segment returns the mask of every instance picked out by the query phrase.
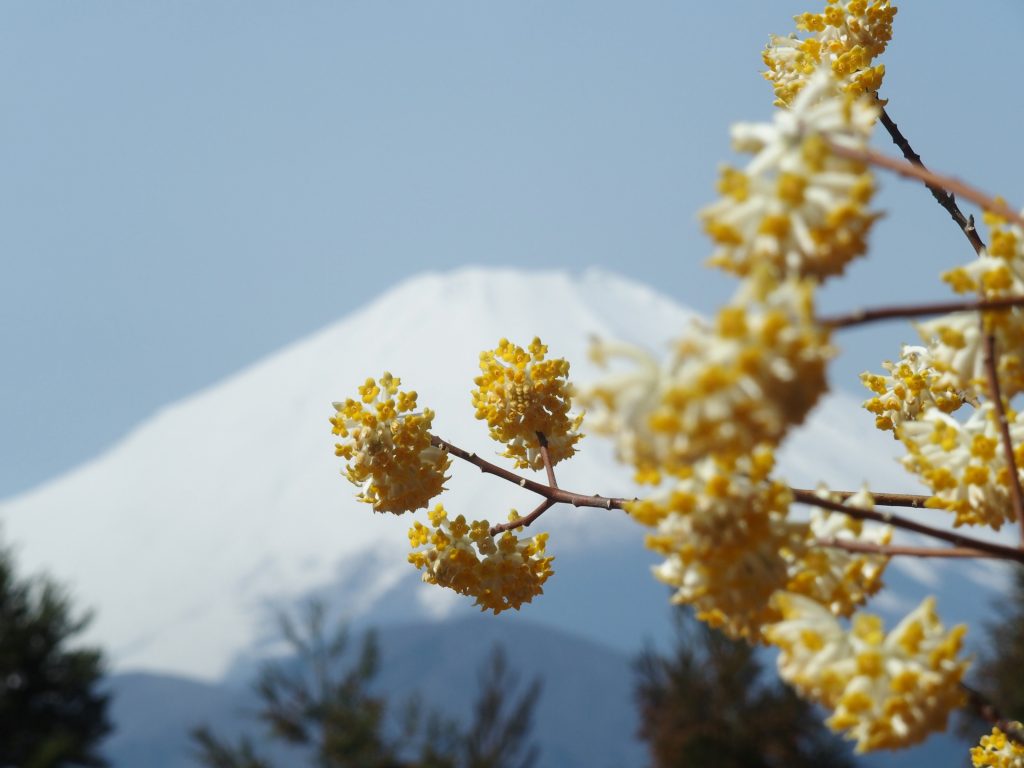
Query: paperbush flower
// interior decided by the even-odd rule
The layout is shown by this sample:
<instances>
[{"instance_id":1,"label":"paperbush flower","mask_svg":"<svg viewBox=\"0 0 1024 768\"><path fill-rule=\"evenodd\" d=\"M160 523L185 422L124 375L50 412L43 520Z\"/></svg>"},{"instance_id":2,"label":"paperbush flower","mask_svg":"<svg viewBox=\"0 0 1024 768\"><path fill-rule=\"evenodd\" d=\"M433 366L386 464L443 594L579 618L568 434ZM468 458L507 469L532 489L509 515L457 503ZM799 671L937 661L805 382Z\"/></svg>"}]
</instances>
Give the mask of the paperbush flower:
<instances>
[{"instance_id":1,"label":"paperbush flower","mask_svg":"<svg viewBox=\"0 0 1024 768\"><path fill-rule=\"evenodd\" d=\"M1015 518L1010 497L1010 477L1001 443L997 418L993 404L985 402L962 423L936 410L928 410L919 421L903 423L897 433L909 450L903 461L904 466L919 475L935 495L927 502L928 506L950 510L955 513L954 526L969 525L987 525L998 531L1004 522L1012 522ZM1018 468L1024 468L1024 412L1012 418L1009 426Z\"/></svg>"},{"instance_id":2,"label":"paperbush flower","mask_svg":"<svg viewBox=\"0 0 1024 768\"><path fill-rule=\"evenodd\" d=\"M929 351L925 347L903 345L899 362L885 361L882 366L888 371L888 375L879 375L866 372L861 374L861 382L876 395L863 403L864 408L875 415L875 423L877 428L894 432L903 422L917 420L928 408L935 408L944 413L952 413L961 407L970 395L957 389L949 376L939 371L935 366Z\"/></svg>"},{"instance_id":3,"label":"paperbush flower","mask_svg":"<svg viewBox=\"0 0 1024 768\"><path fill-rule=\"evenodd\" d=\"M543 592L542 585L552 573L551 564L553 557L544 555L548 533L540 533L528 539L519 539L511 530L494 537L489 533L490 525L486 520L468 523L462 514L451 521L440 503L429 514L430 527L415 522L409 533L410 544L415 551L408 556L409 562L424 571L423 580L475 598L475 603L482 611L491 610L495 614L510 608L517 609ZM514 511L509 519L517 519Z\"/></svg>"},{"instance_id":4,"label":"paperbush flower","mask_svg":"<svg viewBox=\"0 0 1024 768\"><path fill-rule=\"evenodd\" d=\"M723 168L718 188L723 198L700 212L706 230L718 247L708 263L740 275L748 275L755 266L770 264L778 274L820 278L841 273L849 261L865 252L868 232L879 215L867 209L875 188L867 165L836 156L829 143L864 149L879 110L867 99L856 99L837 93L835 83L827 69L815 74L789 110L777 112L771 124L737 124L732 130L734 148L755 155L745 169Z\"/></svg>"},{"instance_id":5,"label":"paperbush flower","mask_svg":"<svg viewBox=\"0 0 1024 768\"><path fill-rule=\"evenodd\" d=\"M889 560L887 555L846 551L838 548L814 545L817 540L832 540L886 545L891 541L892 531L891 526L869 525L848 515L816 508L812 510L806 530L807 543L789 563L789 580L785 590L806 596L825 606L836 616L848 617L883 586L882 577ZM854 508L874 509L874 502L870 493L864 489L848 498L843 504ZM819 496L836 500L833 495L822 489Z\"/></svg>"},{"instance_id":6,"label":"paperbush flower","mask_svg":"<svg viewBox=\"0 0 1024 768\"><path fill-rule=\"evenodd\" d=\"M626 506L633 518L655 530L646 539L647 546L667 559L653 569L655 577L677 589L672 601L694 605L700 618L736 637L759 638L762 625L776 616L768 601L774 591L785 586L788 578L786 555L804 544L802 527L785 519L792 497L788 487L767 477L774 463L770 449L758 449L752 456L735 459L708 457L695 463L690 473L661 492Z\"/></svg>"},{"instance_id":7,"label":"paperbush flower","mask_svg":"<svg viewBox=\"0 0 1024 768\"><path fill-rule=\"evenodd\" d=\"M991 734L982 737L979 746L972 748L970 752L972 764L976 768L1024 768L1024 747L1009 738L997 727L993 727ZM1020 721L1012 724L1018 729L1022 728Z\"/></svg>"},{"instance_id":8,"label":"paperbush flower","mask_svg":"<svg viewBox=\"0 0 1024 768\"><path fill-rule=\"evenodd\" d=\"M575 444L583 437L578 431L583 416L570 417L571 401L568 383L569 363L561 358L546 360L547 347L535 337L527 351L503 338L496 349L480 353L480 374L475 380L477 387L471 394L477 418L486 421L493 439L506 445L505 456L514 459L517 467L539 469L544 467L538 436L541 432L547 440L550 460L554 464L575 454Z\"/></svg>"},{"instance_id":9,"label":"paperbush flower","mask_svg":"<svg viewBox=\"0 0 1024 768\"><path fill-rule=\"evenodd\" d=\"M928 598L886 635L880 618L869 614L855 614L850 630L844 629L829 610L817 602L791 593L778 593L774 602L784 618L764 631L769 641L780 648L778 663L780 675L806 697L835 710L826 723L856 743L856 752L907 747L922 740L931 733L945 728L949 712L962 705L965 699L959 684L968 664L957 658L966 628L961 625L946 632L935 613L933 598Z\"/></svg>"},{"instance_id":10,"label":"paperbush flower","mask_svg":"<svg viewBox=\"0 0 1024 768\"><path fill-rule=\"evenodd\" d=\"M335 434L344 439L336 445L336 454L347 461L344 473L351 482L363 488L358 500L371 504L376 512L402 513L427 506L431 498L441 493L450 461L446 453L431 445L429 432L434 414L429 408L416 413L417 393L399 391L400 379L385 372L377 382L369 378L359 389L360 399L333 403L337 414L330 420Z\"/></svg>"},{"instance_id":11,"label":"paperbush flower","mask_svg":"<svg viewBox=\"0 0 1024 768\"><path fill-rule=\"evenodd\" d=\"M763 76L773 83L777 106L791 104L806 84L810 75L823 63L829 67L843 91L855 94L877 92L884 76L884 66L872 63L884 50L892 35L892 22L897 10L886 0L826 0L825 10L819 14L805 13L794 17L798 31L810 34L802 39L793 34L785 37L772 35L762 57L768 69Z\"/></svg>"}]
</instances>

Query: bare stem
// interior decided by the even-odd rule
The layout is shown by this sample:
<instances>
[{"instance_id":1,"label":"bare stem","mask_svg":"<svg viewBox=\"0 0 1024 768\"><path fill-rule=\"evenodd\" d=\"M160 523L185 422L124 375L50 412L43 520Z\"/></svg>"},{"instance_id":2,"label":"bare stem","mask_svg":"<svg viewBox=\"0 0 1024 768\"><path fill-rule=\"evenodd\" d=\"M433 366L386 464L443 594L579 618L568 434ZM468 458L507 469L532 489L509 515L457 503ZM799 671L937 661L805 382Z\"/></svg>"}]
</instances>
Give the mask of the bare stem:
<instances>
[{"instance_id":1,"label":"bare stem","mask_svg":"<svg viewBox=\"0 0 1024 768\"><path fill-rule=\"evenodd\" d=\"M557 489L558 487L549 453L548 444L546 437L541 431L535 432L540 445L540 450L547 477L549 486Z\"/></svg>"},{"instance_id":2,"label":"bare stem","mask_svg":"<svg viewBox=\"0 0 1024 768\"><path fill-rule=\"evenodd\" d=\"M984 358L990 398L996 411L1004 456L1008 470L1012 502L1018 523L1021 546L1024 547L1024 493L1022 489L1006 412L1005 404L1002 397L998 378L996 341L993 333L987 333L985 339L985 351Z\"/></svg>"},{"instance_id":3,"label":"bare stem","mask_svg":"<svg viewBox=\"0 0 1024 768\"><path fill-rule=\"evenodd\" d=\"M881 506L889 506L919 508L924 508L930 496L921 495L875 492L871 491L874 503ZM792 488L790 489L797 501L803 501L805 497L812 497L816 495L816 490ZM852 491L837 491L829 489L828 493L839 498L844 501L858 492Z\"/></svg>"},{"instance_id":4,"label":"bare stem","mask_svg":"<svg viewBox=\"0 0 1024 768\"><path fill-rule=\"evenodd\" d=\"M965 216L956 203L955 195L947 191L942 187L926 182L924 183L939 204L947 211L969 240L976 253L980 252L985 246L977 232L972 218ZM880 121L904 156L910 163L922 169L927 170L924 163L883 107L881 110Z\"/></svg>"},{"instance_id":5,"label":"bare stem","mask_svg":"<svg viewBox=\"0 0 1024 768\"><path fill-rule=\"evenodd\" d=\"M523 517L503 523L491 526L489 530L491 536L495 536L506 531L521 527L528 527L545 512L558 502L548 498L542 501L531 513Z\"/></svg>"},{"instance_id":6,"label":"bare stem","mask_svg":"<svg viewBox=\"0 0 1024 768\"><path fill-rule=\"evenodd\" d=\"M1024 563L1024 549L1017 548L973 538L897 516L891 513L846 506L841 503L811 495L798 497L798 502L842 513L854 518L875 521L942 540L961 548L978 550L1000 558L1009 559Z\"/></svg>"},{"instance_id":7,"label":"bare stem","mask_svg":"<svg viewBox=\"0 0 1024 768\"><path fill-rule=\"evenodd\" d=\"M846 551L886 555L891 556L903 555L928 558L996 558L1007 559L1002 556L972 548L952 547L923 547L896 545L886 545L833 538L822 538L815 541L818 546L841 549Z\"/></svg>"},{"instance_id":8,"label":"bare stem","mask_svg":"<svg viewBox=\"0 0 1024 768\"><path fill-rule=\"evenodd\" d=\"M960 300L912 305L894 305L858 310L843 314L819 318L818 322L822 325L835 329L850 327L885 320L929 316L961 311L1006 311L1016 307L1024 306L1024 296L1010 296L997 298L965 301Z\"/></svg>"},{"instance_id":9,"label":"bare stem","mask_svg":"<svg viewBox=\"0 0 1024 768\"><path fill-rule=\"evenodd\" d=\"M830 149L838 156L857 162L863 162L892 171L900 176L916 179L945 190L970 201L982 208L1024 227L1024 218L1004 202L954 178L932 172L921 166L888 156L871 149L855 149L830 143Z\"/></svg>"}]
</instances>

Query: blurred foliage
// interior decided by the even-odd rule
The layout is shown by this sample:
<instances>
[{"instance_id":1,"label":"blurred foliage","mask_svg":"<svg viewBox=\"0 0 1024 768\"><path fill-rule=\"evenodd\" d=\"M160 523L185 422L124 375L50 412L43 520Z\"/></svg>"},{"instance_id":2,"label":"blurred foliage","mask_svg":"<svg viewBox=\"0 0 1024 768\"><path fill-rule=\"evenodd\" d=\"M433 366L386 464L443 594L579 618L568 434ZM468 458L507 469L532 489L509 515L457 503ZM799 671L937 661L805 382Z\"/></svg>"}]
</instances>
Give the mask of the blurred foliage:
<instances>
[{"instance_id":1,"label":"blurred foliage","mask_svg":"<svg viewBox=\"0 0 1024 768\"><path fill-rule=\"evenodd\" d=\"M671 656L662 656L650 647L635 661L636 693L640 724L639 736L647 742L653 768L793 768L826 766L841 768L852 766L849 747L823 726L821 714L761 666L758 650L743 641L736 641L698 621L689 608L676 609L676 644Z\"/></svg>"},{"instance_id":2,"label":"blurred foliage","mask_svg":"<svg viewBox=\"0 0 1024 768\"><path fill-rule=\"evenodd\" d=\"M396 717L389 722L389 701L369 690L379 668L379 651L374 633L365 633L354 661L346 662L352 636L344 625L329 633L322 604L310 603L301 622L284 613L279 617L280 631L290 650L288 658L267 664L255 684L260 703L258 718L266 725L268 741L289 745L305 755L307 764L321 768L529 768L536 763L538 748L530 742L533 709L541 691L537 680L516 696L519 683L500 648L496 648L479 674L479 688L471 722L465 729L434 711L426 711L418 698L411 699L396 711ZM249 737L232 746L203 725L192 732L200 762L209 768L273 768Z\"/></svg>"},{"instance_id":3,"label":"blurred foliage","mask_svg":"<svg viewBox=\"0 0 1024 768\"><path fill-rule=\"evenodd\" d=\"M9 551L0 546L0 766L23 768L55 768L59 766L107 766L97 750L99 742L111 730L107 715L108 696L100 691L103 668L100 651L89 648L71 649L67 646L88 624L88 616L74 617L70 602L62 589L46 577L20 578L14 572L13 559Z\"/></svg>"}]
</instances>

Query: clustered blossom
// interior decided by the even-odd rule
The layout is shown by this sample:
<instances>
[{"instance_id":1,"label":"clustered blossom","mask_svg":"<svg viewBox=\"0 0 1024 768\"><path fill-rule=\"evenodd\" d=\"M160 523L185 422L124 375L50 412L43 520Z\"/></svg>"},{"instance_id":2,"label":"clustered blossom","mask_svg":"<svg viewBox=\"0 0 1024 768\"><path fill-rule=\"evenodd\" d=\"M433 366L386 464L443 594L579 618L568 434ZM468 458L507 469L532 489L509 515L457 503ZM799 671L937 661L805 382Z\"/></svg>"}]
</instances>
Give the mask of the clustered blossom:
<instances>
[{"instance_id":1,"label":"clustered blossom","mask_svg":"<svg viewBox=\"0 0 1024 768\"><path fill-rule=\"evenodd\" d=\"M685 473L691 463L708 454L735 455L751 452L758 444L777 444L791 425L799 424L826 388L825 366L832 353L826 331L814 322L810 283L793 279L780 284L762 271L743 282L732 302L720 311L713 328L696 319L675 343L672 355L664 371L640 350L624 353L623 345L597 345L597 360L623 356L638 364L636 373L612 375L580 393L583 404L597 414L591 427L616 439L620 457L634 461L639 479L656 483L663 473Z\"/></svg>"},{"instance_id":2,"label":"clustered blossom","mask_svg":"<svg viewBox=\"0 0 1024 768\"><path fill-rule=\"evenodd\" d=\"M801 39L795 33L788 36L771 36L762 58L768 69L763 75L773 84L777 106L790 105L806 85L811 74L822 64L827 65L843 91L851 94L874 93L880 88L885 70L884 65L874 65L874 60L883 53L892 35L892 22L897 10L886 0L826 0L826 7L821 14L804 13L795 17L797 31L809 33L808 37Z\"/></svg>"},{"instance_id":3,"label":"clustered blossom","mask_svg":"<svg viewBox=\"0 0 1024 768\"><path fill-rule=\"evenodd\" d=\"M519 468L543 469L544 465L539 443L538 432L546 438L551 463L555 464L575 453L575 445L583 436L578 432L583 416L570 417L571 401L568 381L569 363L561 358L545 359L547 348L538 338L534 338L527 351L503 338L496 349L480 353L480 374L475 380L477 388L471 393L477 419L486 420L493 439L506 445L505 456L513 459Z\"/></svg>"},{"instance_id":4,"label":"clustered blossom","mask_svg":"<svg viewBox=\"0 0 1024 768\"><path fill-rule=\"evenodd\" d=\"M639 522L655 529L647 538L647 546L667 559L653 569L656 578L676 588L673 601L694 605L700 618L736 637L759 638L761 626L775 616L768 602L774 590L785 587L788 576L786 554L804 545L801 527L785 519L792 496L788 487L768 478L774 460L770 450L760 449L751 456L732 461L711 456L694 463L691 472L661 493L628 505L628 512Z\"/></svg>"},{"instance_id":5,"label":"clustered blossom","mask_svg":"<svg viewBox=\"0 0 1024 768\"><path fill-rule=\"evenodd\" d=\"M836 616L848 617L883 587L882 577L890 558L883 554L847 551L836 547L814 545L821 542L840 542L876 545L888 545L892 537L892 527L884 525L869 525L848 515L816 508L811 513L807 529L808 542L789 565L789 579L786 590L812 599L826 607ZM872 510L875 502L868 490L861 490L844 501L844 505L852 508ZM834 495L824 491L819 491L820 496L834 500Z\"/></svg>"},{"instance_id":6,"label":"clustered blossom","mask_svg":"<svg viewBox=\"0 0 1024 768\"><path fill-rule=\"evenodd\" d=\"M409 562L424 571L423 581L449 588L461 594L475 597L475 603L484 611L490 610L497 614L509 608L517 609L543 592L542 586L552 573L551 564L553 557L545 556L546 533L540 533L528 539L520 539L509 530L496 537L490 534L490 524L485 520L468 523L462 514L451 521L440 503L428 513L430 528L416 521L409 532L410 543L414 551L408 555ZM509 519L513 521L517 517L514 511Z\"/></svg>"},{"instance_id":7,"label":"clustered blossom","mask_svg":"<svg viewBox=\"0 0 1024 768\"><path fill-rule=\"evenodd\" d=\"M1010 475L1002 448L997 416L993 403L983 403L963 423L937 410L929 410L917 421L904 423L898 432L908 451L902 462L907 469L919 475L935 494L928 502L928 506L950 510L955 513L954 525L987 525L998 531L1004 522L1011 522L1015 519L1010 497ZM1024 413L1012 417L1009 426L1018 468L1024 468Z\"/></svg>"},{"instance_id":8,"label":"clustered blossom","mask_svg":"<svg viewBox=\"0 0 1024 768\"><path fill-rule=\"evenodd\" d=\"M894 432L906 421L915 421L928 409L935 408L944 413L952 413L961 407L969 396L962 390L958 389L949 376L940 372L936 367L929 350L920 346L903 345L899 362L884 361L883 367L888 371L888 375L861 373L861 382L876 395L863 403L864 408L875 415L876 428Z\"/></svg>"},{"instance_id":9,"label":"clustered blossom","mask_svg":"<svg viewBox=\"0 0 1024 768\"><path fill-rule=\"evenodd\" d=\"M450 459L445 452L431 445L430 430L434 414L429 408L416 413L417 393L399 391L400 379L386 372L379 380L368 379L359 389L360 399L334 403L336 414L331 420L333 432L345 441L336 444L336 455L347 460L344 472L350 481L363 489L358 500L371 504L376 512L402 513L426 507L431 499L442 492Z\"/></svg>"},{"instance_id":10,"label":"clustered blossom","mask_svg":"<svg viewBox=\"0 0 1024 768\"><path fill-rule=\"evenodd\" d=\"M1012 740L998 727L993 727L991 734L983 736L978 746L970 750L972 765L976 768L1024 768L1024 746ZM1024 727L1019 721L1012 724L1018 730Z\"/></svg>"},{"instance_id":11,"label":"clustered blossom","mask_svg":"<svg viewBox=\"0 0 1024 768\"><path fill-rule=\"evenodd\" d=\"M856 752L909 746L944 728L950 711L962 705L965 698L959 685L968 663L957 658L966 628L961 625L946 632L934 611L934 598L928 598L886 635L880 618L869 614L855 614L850 630L844 629L832 613L818 602L799 595L781 592L775 600L783 619L765 629L768 640L781 649L778 664L780 675L806 697L835 710L826 724L856 742Z\"/></svg>"},{"instance_id":12,"label":"clustered blossom","mask_svg":"<svg viewBox=\"0 0 1024 768\"><path fill-rule=\"evenodd\" d=\"M879 214L867 209L874 192L873 178L866 164L836 156L827 143L859 149L865 148L879 111L869 100L835 95L835 79L824 69L816 73L788 110L778 112L771 124L736 124L731 131L736 150L755 155L745 169L723 168L718 186L722 199L700 212L706 231L718 246L708 263L744 277L759 266L770 265L780 274L820 278L841 273L848 262L867 251L866 237Z\"/></svg>"}]
</instances>

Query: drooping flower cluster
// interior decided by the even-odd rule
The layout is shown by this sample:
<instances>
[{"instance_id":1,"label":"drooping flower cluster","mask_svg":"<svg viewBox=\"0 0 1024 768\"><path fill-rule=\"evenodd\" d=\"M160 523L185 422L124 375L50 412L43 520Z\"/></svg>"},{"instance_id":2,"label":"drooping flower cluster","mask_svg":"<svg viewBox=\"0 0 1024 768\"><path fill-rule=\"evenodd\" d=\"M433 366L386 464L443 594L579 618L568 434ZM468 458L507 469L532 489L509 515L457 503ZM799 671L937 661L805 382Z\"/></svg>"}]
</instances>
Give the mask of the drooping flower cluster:
<instances>
[{"instance_id":1,"label":"drooping flower cluster","mask_svg":"<svg viewBox=\"0 0 1024 768\"><path fill-rule=\"evenodd\" d=\"M909 451L902 461L909 470L918 474L935 495L927 505L955 512L954 525L987 525L999 531L1003 523L1015 519L1010 497L1010 475L1002 448L997 417L993 403L985 402L962 423L938 410L929 410L917 421L904 423L898 433ZM1024 464L1024 412L1012 418L1009 426L1019 473Z\"/></svg>"},{"instance_id":2,"label":"drooping flower cluster","mask_svg":"<svg viewBox=\"0 0 1024 768\"><path fill-rule=\"evenodd\" d=\"M928 598L886 635L880 618L869 614L855 614L849 631L821 604L800 595L781 593L775 601L784 618L765 630L770 641L781 649L778 664L780 675L806 697L835 710L827 725L855 741L858 753L881 748L900 748L919 742L934 730L944 729L950 711L962 705L964 697L959 683L968 665L957 658L966 629L962 625L945 632L934 610L934 598Z\"/></svg>"},{"instance_id":3,"label":"drooping flower cluster","mask_svg":"<svg viewBox=\"0 0 1024 768\"><path fill-rule=\"evenodd\" d=\"M468 523L462 514L451 521L440 503L428 513L430 528L416 521L409 532L410 543L414 551L408 557L410 563L424 571L423 580L475 598L475 603L482 611L491 610L496 614L510 608L517 609L543 592L542 586L551 574L552 557L545 555L546 533L540 533L528 539L521 539L509 530L496 537L490 534L490 524L485 520ZM509 520L516 519L514 511Z\"/></svg>"},{"instance_id":4,"label":"drooping flower cluster","mask_svg":"<svg viewBox=\"0 0 1024 768\"><path fill-rule=\"evenodd\" d=\"M708 457L695 463L689 473L661 493L627 505L629 513L639 522L655 529L647 538L647 546L667 558L653 570L658 579L676 588L673 601L695 605L700 618L736 637L759 638L761 626L775 616L768 602L772 592L785 586L788 578L786 554L804 546L802 527L785 519L792 496L787 487L767 477L774 462L771 450L761 449L735 460Z\"/></svg>"},{"instance_id":5,"label":"drooping flower cluster","mask_svg":"<svg viewBox=\"0 0 1024 768\"><path fill-rule=\"evenodd\" d=\"M877 107L866 99L835 95L836 84L827 69L816 72L790 109L778 112L771 124L738 124L731 129L735 149L755 155L745 169L723 168L718 186L723 198L700 213L706 230L718 247L708 263L742 276L763 265L770 265L781 275L821 278L842 273L847 263L867 250L866 237L879 214L867 210L875 188L866 164L838 157L826 142L863 150L879 113Z\"/></svg>"},{"instance_id":6,"label":"drooping flower cluster","mask_svg":"<svg viewBox=\"0 0 1024 768\"><path fill-rule=\"evenodd\" d=\"M892 540L892 530L890 526L867 524L848 515L815 508L811 512L807 530L808 542L799 550L788 567L790 576L786 590L812 599L826 607L836 616L848 617L883 587L882 577L889 560L887 555L874 553L849 551L820 544L834 542L851 544L886 545ZM862 490L846 499L844 505L852 508L872 510L875 502L868 490ZM818 495L835 500L834 495L822 490Z\"/></svg>"},{"instance_id":7,"label":"drooping flower cluster","mask_svg":"<svg viewBox=\"0 0 1024 768\"><path fill-rule=\"evenodd\" d=\"M417 393L399 391L400 379L386 372L379 380L368 379L359 389L360 399L334 403L336 414L331 420L333 431L344 440L336 444L336 454L347 461L344 471L349 481L363 488L358 500L371 504L376 512L402 513L426 507L431 499L442 492L450 459L445 452L431 445L430 431L434 414L429 408L417 413Z\"/></svg>"},{"instance_id":8,"label":"drooping flower cluster","mask_svg":"<svg viewBox=\"0 0 1024 768\"><path fill-rule=\"evenodd\" d=\"M978 746L971 749L971 755L972 765L976 768L1024 768L1024 746L1008 738L1006 734L997 727L993 727L991 734L982 737ZM1016 722L1012 725L1019 730L1023 727L1020 722Z\"/></svg>"},{"instance_id":9,"label":"drooping flower cluster","mask_svg":"<svg viewBox=\"0 0 1024 768\"><path fill-rule=\"evenodd\" d=\"M875 93L881 85L885 70L883 65L875 65L874 61L885 49L892 35L892 22L897 10L886 0L826 0L825 10L821 14L805 13L795 17L797 31L809 33L803 40L795 34L787 36L772 35L762 57L769 70L763 74L773 85L778 106L790 105L805 86L811 74L822 64L827 65L843 91L853 94Z\"/></svg>"},{"instance_id":10,"label":"drooping flower cluster","mask_svg":"<svg viewBox=\"0 0 1024 768\"><path fill-rule=\"evenodd\" d=\"M934 408L943 413L952 413L961 407L967 400L968 395L956 387L951 377L937 370L928 349L920 346L903 345L899 362L884 361L883 366L888 372L888 376L864 372L860 380L876 395L864 402L863 407L875 415L876 428L895 432L905 421L916 421L927 409Z\"/></svg>"},{"instance_id":11,"label":"drooping flower cluster","mask_svg":"<svg viewBox=\"0 0 1024 768\"><path fill-rule=\"evenodd\" d=\"M513 459L519 468L543 469L544 465L537 433L546 438L550 461L554 464L575 454L575 445L583 436L578 432L583 416L570 417L571 402L568 384L569 363L562 358L546 359L547 347L535 337L527 351L503 338L496 349L480 353L481 375L476 378L472 398L477 418L487 421L491 437L506 446L505 456Z\"/></svg>"},{"instance_id":12,"label":"drooping flower cluster","mask_svg":"<svg viewBox=\"0 0 1024 768\"><path fill-rule=\"evenodd\" d=\"M826 332L814 323L810 283L794 280L779 284L766 272L760 271L742 283L739 291L730 304L721 310L713 327L695 320L676 343L664 370L642 351L619 344L595 344L595 359L605 361L619 356L640 363L634 373L613 375L591 387L581 389L580 398L589 411L593 430L615 438L620 458L635 465L638 479L656 483L663 474L686 473L691 463L710 453L726 456L748 453L760 444L776 445L790 426L800 423L826 388L825 366L832 353Z\"/></svg>"}]
</instances>

